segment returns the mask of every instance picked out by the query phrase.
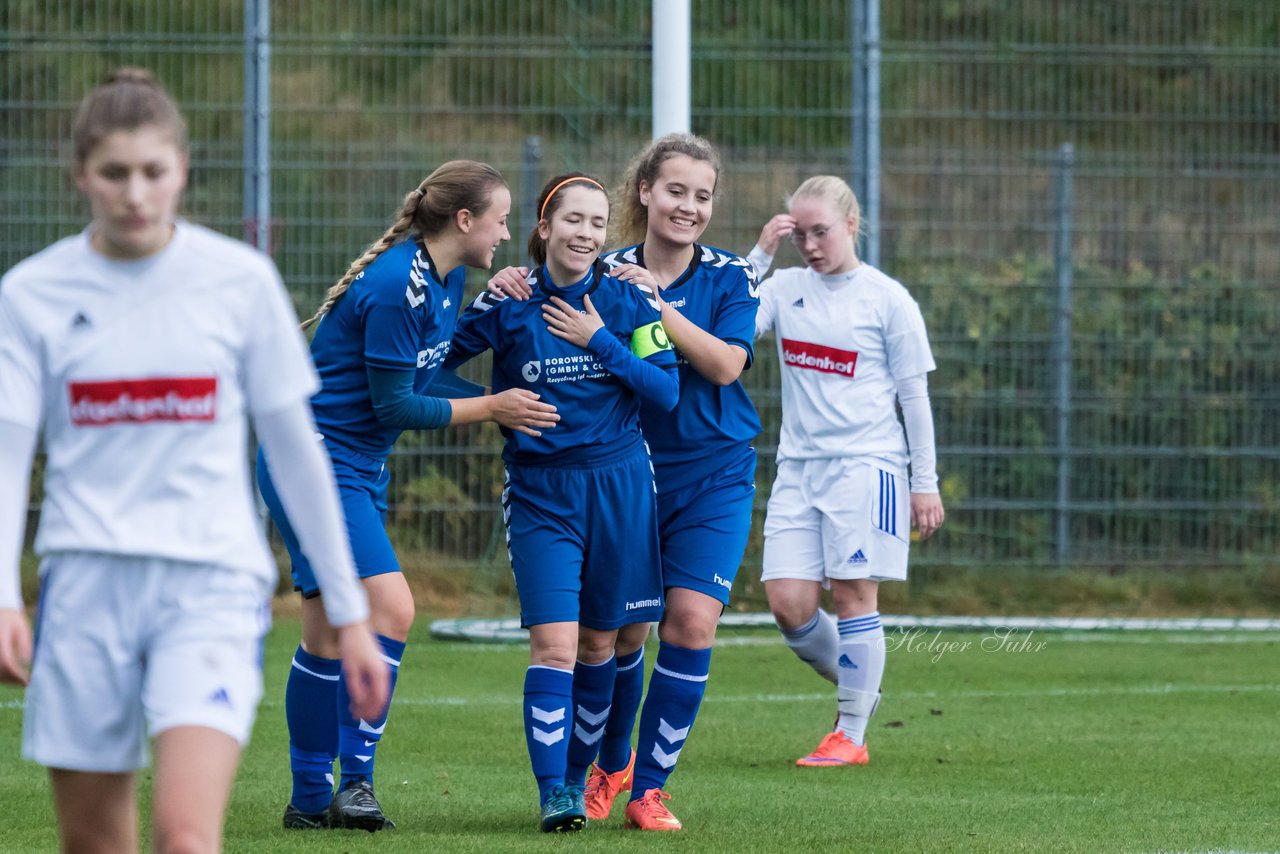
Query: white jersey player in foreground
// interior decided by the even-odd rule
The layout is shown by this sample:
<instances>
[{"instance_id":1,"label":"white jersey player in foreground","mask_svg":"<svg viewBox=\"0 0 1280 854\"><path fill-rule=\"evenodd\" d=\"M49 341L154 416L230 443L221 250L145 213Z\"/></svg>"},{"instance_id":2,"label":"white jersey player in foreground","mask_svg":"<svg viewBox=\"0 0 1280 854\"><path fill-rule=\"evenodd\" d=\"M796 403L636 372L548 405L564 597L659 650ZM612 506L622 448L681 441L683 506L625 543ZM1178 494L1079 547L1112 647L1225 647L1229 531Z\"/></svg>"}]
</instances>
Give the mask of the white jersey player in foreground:
<instances>
[{"instance_id":1,"label":"white jersey player in foreground","mask_svg":"<svg viewBox=\"0 0 1280 854\"><path fill-rule=\"evenodd\" d=\"M82 102L74 124L76 182L91 204L92 221L86 232L64 239L17 265L0 282L0 505L0 680L26 684L33 643L21 600L18 570L33 452L41 430L47 455L42 516L35 546L43 557L35 650L26 699L22 753L49 768L63 851L137 851L138 837L134 772L146 763L148 732L154 749L154 850L214 852L220 849L222 821L239 754L250 733L261 690L260 655L277 573L256 517L248 465L246 414L269 452L292 518L310 523L300 533L321 578L329 617L338 629L359 715L373 715L385 704L389 676L366 622L367 604L354 572L329 464L314 436L309 401L318 384L278 274L269 259L239 243L176 218L187 175L185 124L171 97L143 70L121 69Z\"/></svg>"},{"instance_id":2,"label":"white jersey player in foreground","mask_svg":"<svg viewBox=\"0 0 1280 854\"><path fill-rule=\"evenodd\" d=\"M933 426L926 377L935 367L920 310L903 285L857 259L854 242L859 226L858 202L845 182L832 175L807 179L789 200L789 211L768 222L749 258L763 279L781 238L788 233L808 266L778 270L762 288L755 332L775 331L782 364L782 418L777 475L767 507L762 576L771 610L790 648L821 675L837 685L838 715L835 730L796 764L813 768L867 764L866 727L878 701L886 651L877 602L878 582L906 579L910 523L927 539L943 522L944 512L937 485ZM829 584L838 622L820 609L820 592ZM907 432L896 415L895 399L901 404Z\"/></svg>"}]
</instances>

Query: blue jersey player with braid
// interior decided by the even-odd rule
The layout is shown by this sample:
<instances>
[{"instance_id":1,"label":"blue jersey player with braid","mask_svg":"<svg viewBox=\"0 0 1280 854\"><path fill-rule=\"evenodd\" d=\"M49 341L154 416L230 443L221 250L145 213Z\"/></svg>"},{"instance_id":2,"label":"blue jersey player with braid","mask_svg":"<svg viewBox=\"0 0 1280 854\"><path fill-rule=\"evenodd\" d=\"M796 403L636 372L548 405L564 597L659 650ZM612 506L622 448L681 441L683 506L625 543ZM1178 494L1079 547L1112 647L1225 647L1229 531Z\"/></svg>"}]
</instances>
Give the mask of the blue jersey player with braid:
<instances>
[{"instance_id":1,"label":"blue jersey player with braid","mask_svg":"<svg viewBox=\"0 0 1280 854\"><path fill-rule=\"evenodd\" d=\"M448 369L486 350L493 350L493 390L527 389L553 404L561 418L555 430L537 437L506 430L504 507L511 560L521 605L522 622L530 631L531 658L524 685L523 713L527 744L542 806L541 829L554 832L580 830L586 823L582 766L575 777L570 754L586 729L600 732L607 710L580 720L581 707L608 708L616 665L614 648L619 627L660 615L663 599L653 467L640 428L640 408L669 411L679 398L676 362L652 293L610 276L597 258L606 236L610 201L600 182L582 172L554 177L539 195L539 220L528 245L535 267L526 280L532 298L518 301L485 292L464 315L445 365ZM582 699L578 688L585 679L599 703Z\"/></svg>"},{"instance_id":2,"label":"blue jersey player with braid","mask_svg":"<svg viewBox=\"0 0 1280 854\"><path fill-rule=\"evenodd\" d=\"M349 268L304 327L319 322L311 350L322 384L312 403L319 437L333 462L356 566L370 603L370 620L392 671L392 690L414 615L414 601L385 530L388 482L386 458L401 431L490 420L533 435L555 423L554 407L538 401L538 394L519 388L484 396L440 376L461 307L466 266L490 268L497 245L508 239L509 191L501 175L488 164L458 159L441 165L407 196L394 222ZM285 828L349 827L373 831L394 826L385 816L372 788L375 752L387 722L388 706L372 719L353 717L332 631L326 621L315 576L299 544L268 471L271 460L259 457L258 476L262 494L290 554L295 585L303 596L303 636L293 660L286 691L293 790L283 818ZM334 795L333 762L340 760L341 779Z\"/></svg>"},{"instance_id":3,"label":"blue jersey player with braid","mask_svg":"<svg viewBox=\"0 0 1280 854\"><path fill-rule=\"evenodd\" d=\"M757 299L753 269L737 255L697 243L710 220L719 172L719 156L707 140L687 134L670 134L654 141L632 161L622 192L621 230L625 239L644 241L604 256L612 274L656 294L663 322L679 358L680 401L673 411L645 405L641 412L642 429L651 449L657 484L665 609L659 629L659 651L642 710L643 653L649 625L636 621L620 630L612 692L580 661L575 678L574 704L580 716L569 752L571 780L587 773L586 803L588 819L606 818L618 793L631 790L624 821L629 828L669 831L683 827L664 803L670 796L663 790L692 729L708 678L713 638L747 543L754 500L755 452L750 443L762 431L758 416L738 377L752 362ZM504 270L491 286L519 295L510 270ZM638 711L640 723L636 752L631 750L631 736Z\"/></svg>"}]
</instances>

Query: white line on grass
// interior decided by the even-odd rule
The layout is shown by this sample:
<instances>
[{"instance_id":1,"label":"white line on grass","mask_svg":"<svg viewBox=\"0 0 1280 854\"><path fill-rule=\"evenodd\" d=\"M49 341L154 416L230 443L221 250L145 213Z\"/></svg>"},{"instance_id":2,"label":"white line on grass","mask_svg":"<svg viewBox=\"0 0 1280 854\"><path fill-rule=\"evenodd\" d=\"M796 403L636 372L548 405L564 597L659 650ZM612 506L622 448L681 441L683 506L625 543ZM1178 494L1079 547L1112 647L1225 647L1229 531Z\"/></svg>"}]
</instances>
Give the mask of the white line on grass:
<instances>
[{"instance_id":1,"label":"white line on grass","mask_svg":"<svg viewBox=\"0 0 1280 854\"><path fill-rule=\"evenodd\" d=\"M1066 687L1021 691L957 691L893 692L892 698L906 700L929 699L994 699L1104 696L1151 696L1196 693L1280 693L1280 684L1185 684L1166 683L1144 686L1090 687ZM475 697L395 697L396 705L454 707L519 704L521 696L513 693ZM788 703L830 701L832 693L822 692L785 694L764 693L737 695L708 694L705 702L722 703ZM22 700L10 700L0 704L1 710L17 710L22 708ZM282 700L268 699L260 703L265 709L283 706Z\"/></svg>"}]
</instances>

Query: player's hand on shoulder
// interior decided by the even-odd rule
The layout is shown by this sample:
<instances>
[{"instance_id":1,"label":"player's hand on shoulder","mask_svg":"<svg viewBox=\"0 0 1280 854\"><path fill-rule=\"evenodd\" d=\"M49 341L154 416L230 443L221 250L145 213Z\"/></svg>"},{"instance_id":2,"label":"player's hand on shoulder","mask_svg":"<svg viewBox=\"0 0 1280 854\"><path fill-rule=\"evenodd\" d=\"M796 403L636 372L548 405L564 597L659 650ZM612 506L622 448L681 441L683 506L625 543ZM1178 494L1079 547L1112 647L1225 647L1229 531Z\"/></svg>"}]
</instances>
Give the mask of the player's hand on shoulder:
<instances>
[{"instance_id":1,"label":"player's hand on shoulder","mask_svg":"<svg viewBox=\"0 0 1280 854\"><path fill-rule=\"evenodd\" d=\"M506 267L494 275L488 282L486 287L489 292L498 295L512 298L518 301L528 299L532 294L532 289L526 280L530 270L526 267Z\"/></svg>"},{"instance_id":2,"label":"player's hand on shoulder","mask_svg":"<svg viewBox=\"0 0 1280 854\"><path fill-rule=\"evenodd\" d=\"M918 530L922 540L927 539L943 524L945 513L940 495L936 493L912 493L910 499L912 522Z\"/></svg>"},{"instance_id":3,"label":"player's hand on shoulder","mask_svg":"<svg viewBox=\"0 0 1280 854\"><path fill-rule=\"evenodd\" d=\"M390 695L390 673L389 666L382 656L381 650L367 622L362 621L338 627L338 637L343 670L351 701L351 712L356 718L375 719L382 714Z\"/></svg>"},{"instance_id":4,"label":"player's hand on shoulder","mask_svg":"<svg viewBox=\"0 0 1280 854\"><path fill-rule=\"evenodd\" d=\"M649 297L656 300L662 305L661 288L650 271L636 264L622 264L610 271L609 275L614 278L637 286Z\"/></svg>"},{"instance_id":5,"label":"player's hand on shoulder","mask_svg":"<svg viewBox=\"0 0 1280 854\"><path fill-rule=\"evenodd\" d=\"M795 230L796 220L790 214L782 213L774 216L763 227L757 244L769 255L775 255L782 238L790 235Z\"/></svg>"},{"instance_id":6,"label":"player's hand on shoulder","mask_svg":"<svg viewBox=\"0 0 1280 854\"><path fill-rule=\"evenodd\" d=\"M32 654L32 637L29 624L24 612L18 609L7 609L0 609L0 682L19 685L26 685L29 678L29 666Z\"/></svg>"},{"instance_id":7,"label":"player's hand on shoulder","mask_svg":"<svg viewBox=\"0 0 1280 854\"><path fill-rule=\"evenodd\" d=\"M524 434L537 437L541 435L540 429L554 428L560 419L555 406L541 401L539 395L529 390L513 388L492 396L492 419L503 426Z\"/></svg>"},{"instance_id":8,"label":"player's hand on shoulder","mask_svg":"<svg viewBox=\"0 0 1280 854\"><path fill-rule=\"evenodd\" d=\"M594 307L589 294L583 296L585 313L575 309L567 302L559 297L554 297L542 307L543 318L552 334L585 348L595 332L604 326L603 320Z\"/></svg>"}]
</instances>

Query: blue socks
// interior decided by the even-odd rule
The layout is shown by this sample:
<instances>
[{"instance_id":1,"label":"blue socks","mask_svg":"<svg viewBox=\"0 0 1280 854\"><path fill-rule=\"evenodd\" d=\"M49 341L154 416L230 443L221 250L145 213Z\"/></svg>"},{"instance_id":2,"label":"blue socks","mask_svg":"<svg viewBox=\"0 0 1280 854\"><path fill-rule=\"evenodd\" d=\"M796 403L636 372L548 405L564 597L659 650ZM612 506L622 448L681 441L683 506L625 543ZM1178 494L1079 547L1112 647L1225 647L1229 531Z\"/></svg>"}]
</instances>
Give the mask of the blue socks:
<instances>
[{"instance_id":1,"label":"blue socks","mask_svg":"<svg viewBox=\"0 0 1280 854\"><path fill-rule=\"evenodd\" d=\"M341 660L316 657L304 651L300 645L295 653L287 682L285 701L285 709L290 739L289 751L293 785L290 803L301 812L311 814L321 813L328 808L333 794L333 766L338 750L338 721L337 710Z\"/></svg>"},{"instance_id":2,"label":"blue socks","mask_svg":"<svg viewBox=\"0 0 1280 854\"><path fill-rule=\"evenodd\" d=\"M574 671L532 664L527 670L524 688L523 714L525 734L533 772L539 788L539 803L545 803L549 790L565 782L569 730L573 725L571 711Z\"/></svg>"},{"instance_id":3,"label":"blue socks","mask_svg":"<svg viewBox=\"0 0 1280 854\"><path fill-rule=\"evenodd\" d=\"M617 668L613 691L612 704L597 763L608 774L623 770L630 762L632 733L644 690L644 647L642 646L630 654L616 658Z\"/></svg>"},{"instance_id":4,"label":"blue socks","mask_svg":"<svg viewBox=\"0 0 1280 854\"><path fill-rule=\"evenodd\" d=\"M573 713L573 730L567 750L567 765L565 779L567 783L584 784L588 769L597 756L610 714L618 659L612 655L607 661L593 665L577 660L574 672L572 693Z\"/></svg>"},{"instance_id":5,"label":"blue socks","mask_svg":"<svg viewBox=\"0 0 1280 854\"><path fill-rule=\"evenodd\" d=\"M641 717L631 800L640 799L648 789L663 788L674 767L694 722L708 679L711 649L689 649L661 642Z\"/></svg>"},{"instance_id":6,"label":"blue socks","mask_svg":"<svg viewBox=\"0 0 1280 854\"><path fill-rule=\"evenodd\" d=\"M341 788L356 780L366 780L372 783L376 748L385 728L392 694L396 684L399 666L406 644L381 635L377 635L384 658L390 666L390 688L387 705L376 720L355 719L350 710L351 699L344 678L338 682L337 708L338 724L338 743L341 772Z\"/></svg>"}]
</instances>

